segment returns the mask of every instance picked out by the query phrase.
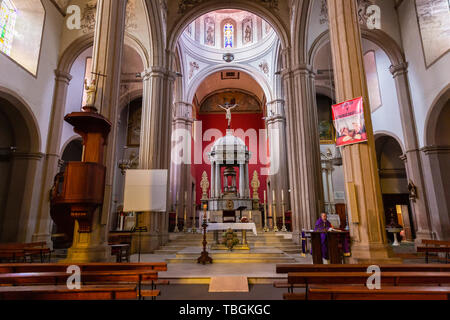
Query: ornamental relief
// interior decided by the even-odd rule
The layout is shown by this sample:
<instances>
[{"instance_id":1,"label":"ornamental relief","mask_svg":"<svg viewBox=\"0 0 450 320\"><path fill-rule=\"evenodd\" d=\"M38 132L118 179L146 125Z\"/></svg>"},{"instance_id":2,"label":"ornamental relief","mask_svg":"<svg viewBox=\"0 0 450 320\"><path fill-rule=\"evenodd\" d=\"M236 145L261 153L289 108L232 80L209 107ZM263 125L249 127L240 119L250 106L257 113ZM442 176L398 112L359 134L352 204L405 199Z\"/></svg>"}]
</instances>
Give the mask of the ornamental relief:
<instances>
[{"instance_id":1,"label":"ornamental relief","mask_svg":"<svg viewBox=\"0 0 450 320\"><path fill-rule=\"evenodd\" d=\"M376 3L372 0L358 0L358 15L359 23L363 25L367 25L369 20L373 18L371 17L376 14L376 12L368 10L369 7L375 4ZM320 24L327 24L328 22L328 15L327 0L321 0L321 5L320 14L319 18Z\"/></svg>"},{"instance_id":2,"label":"ornamental relief","mask_svg":"<svg viewBox=\"0 0 450 320\"><path fill-rule=\"evenodd\" d=\"M184 14L185 12L199 4L207 2L209 0L179 0L179 9L178 13L180 14ZM271 9L278 9L278 0L256 0L259 2L263 4L267 7Z\"/></svg>"},{"instance_id":3,"label":"ornamental relief","mask_svg":"<svg viewBox=\"0 0 450 320\"><path fill-rule=\"evenodd\" d=\"M81 22L81 28L84 34L94 31L95 27L96 18L97 0L92 0L87 2L83 10ZM136 0L129 0L127 4L125 21L126 29L133 29L133 30L137 29L136 16Z\"/></svg>"}]
</instances>

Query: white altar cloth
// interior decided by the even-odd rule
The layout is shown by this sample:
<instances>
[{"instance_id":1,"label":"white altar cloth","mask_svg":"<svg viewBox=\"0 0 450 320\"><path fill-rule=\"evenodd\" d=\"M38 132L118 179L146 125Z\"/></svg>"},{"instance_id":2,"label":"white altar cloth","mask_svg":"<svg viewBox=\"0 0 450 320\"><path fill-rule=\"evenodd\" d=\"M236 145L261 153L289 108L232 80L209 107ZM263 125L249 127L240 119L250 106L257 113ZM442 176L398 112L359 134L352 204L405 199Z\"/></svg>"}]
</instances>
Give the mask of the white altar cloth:
<instances>
[{"instance_id":1,"label":"white altar cloth","mask_svg":"<svg viewBox=\"0 0 450 320\"><path fill-rule=\"evenodd\" d=\"M207 231L211 231L226 230L230 229L235 230L252 230L255 236L256 234L257 236L257 231L255 223L209 223L207 229Z\"/></svg>"}]
</instances>

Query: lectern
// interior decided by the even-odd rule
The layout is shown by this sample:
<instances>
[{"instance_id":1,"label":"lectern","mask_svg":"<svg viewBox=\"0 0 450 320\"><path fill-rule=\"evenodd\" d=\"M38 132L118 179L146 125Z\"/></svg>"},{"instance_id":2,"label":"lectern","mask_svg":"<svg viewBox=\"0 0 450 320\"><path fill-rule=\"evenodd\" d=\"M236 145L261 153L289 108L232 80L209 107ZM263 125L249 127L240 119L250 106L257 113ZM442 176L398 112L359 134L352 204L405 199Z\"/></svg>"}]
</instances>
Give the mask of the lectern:
<instances>
[{"instance_id":1,"label":"lectern","mask_svg":"<svg viewBox=\"0 0 450 320\"><path fill-rule=\"evenodd\" d=\"M330 232L311 232L312 251L313 261L314 264L323 264L323 258L322 250L321 235L325 233L326 235L326 241L328 257L331 264L344 264L344 246L346 239L349 235L349 231L345 231L339 232L332 231Z\"/></svg>"}]
</instances>

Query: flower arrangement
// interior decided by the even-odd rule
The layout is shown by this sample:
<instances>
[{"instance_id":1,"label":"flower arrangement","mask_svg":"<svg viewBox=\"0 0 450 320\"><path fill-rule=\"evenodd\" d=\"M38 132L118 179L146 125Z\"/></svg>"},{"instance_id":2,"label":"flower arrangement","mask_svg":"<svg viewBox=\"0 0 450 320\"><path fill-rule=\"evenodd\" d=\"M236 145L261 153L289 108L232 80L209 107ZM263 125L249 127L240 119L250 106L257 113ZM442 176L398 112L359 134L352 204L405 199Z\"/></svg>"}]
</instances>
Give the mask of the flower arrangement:
<instances>
[{"instance_id":1,"label":"flower arrangement","mask_svg":"<svg viewBox=\"0 0 450 320\"><path fill-rule=\"evenodd\" d=\"M249 221L247 217L242 217L240 221L242 222L240 223L248 223Z\"/></svg>"},{"instance_id":2,"label":"flower arrangement","mask_svg":"<svg viewBox=\"0 0 450 320\"><path fill-rule=\"evenodd\" d=\"M237 234L230 229L227 230L227 231L223 233L223 237L222 244L223 244L231 251L235 245L239 244L239 239L237 238Z\"/></svg>"}]
</instances>

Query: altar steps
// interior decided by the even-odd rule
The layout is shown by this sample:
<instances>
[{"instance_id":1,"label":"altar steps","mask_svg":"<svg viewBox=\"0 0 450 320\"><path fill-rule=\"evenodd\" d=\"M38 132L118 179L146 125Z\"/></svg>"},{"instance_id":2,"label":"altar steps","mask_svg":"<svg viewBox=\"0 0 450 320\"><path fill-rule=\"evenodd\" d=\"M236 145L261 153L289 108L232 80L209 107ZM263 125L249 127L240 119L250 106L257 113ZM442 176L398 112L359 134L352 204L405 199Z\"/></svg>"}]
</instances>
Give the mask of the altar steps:
<instances>
[{"instance_id":1,"label":"altar steps","mask_svg":"<svg viewBox=\"0 0 450 320\"><path fill-rule=\"evenodd\" d=\"M265 262L284 263L295 262L287 255L301 253L301 246L294 243L291 238L293 236L289 233L276 233L272 232L264 233L260 231L256 236L250 232L247 233L247 241L252 251L246 251L246 257L242 259L242 256L232 257L225 251L220 252L217 256L217 262L221 261L224 263L234 261L241 263L256 263ZM181 233L170 233L170 241L154 253L160 255L175 255L174 260L169 259L168 262L177 263L191 263L194 259L193 255L192 257L182 252L188 248L202 248L203 234ZM214 241L212 232L207 234L208 250ZM257 254L264 251L268 252L269 249L270 254L263 255ZM238 239L241 239L241 232L237 232ZM199 249L196 249L196 256Z\"/></svg>"},{"instance_id":2,"label":"altar steps","mask_svg":"<svg viewBox=\"0 0 450 320\"><path fill-rule=\"evenodd\" d=\"M291 257L279 249L273 248L267 248L265 249L239 250L227 251L229 250L209 250L209 256L213 259L214 263L295 263L295 258ZM166 263L196 263L202 248L200 247L189 247L175 254L175 258L166 259Z\"/></svg>"}]
</instances>

